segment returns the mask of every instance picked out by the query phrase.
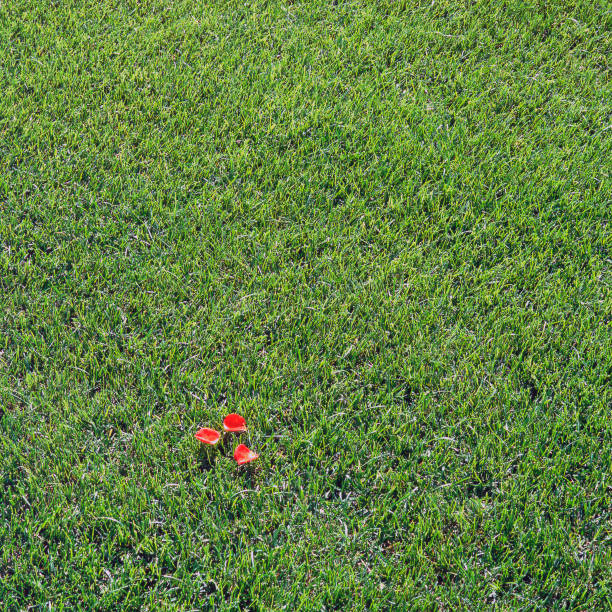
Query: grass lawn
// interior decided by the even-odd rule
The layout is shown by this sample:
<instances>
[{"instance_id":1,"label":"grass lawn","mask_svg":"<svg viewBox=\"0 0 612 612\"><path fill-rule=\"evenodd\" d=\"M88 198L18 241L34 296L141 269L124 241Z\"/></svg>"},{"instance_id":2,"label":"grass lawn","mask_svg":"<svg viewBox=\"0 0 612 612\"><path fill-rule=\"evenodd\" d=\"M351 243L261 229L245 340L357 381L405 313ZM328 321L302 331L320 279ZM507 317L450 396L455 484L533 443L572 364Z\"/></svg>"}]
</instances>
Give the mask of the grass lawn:
<instances>
[{"instance_id":1,"label":"grass lawn","mask_svg":"<svg viewBox=\"0 0 612 612\"><path fill-rule=\"evenodd\" d=\"M612 91L610 76L612 13L607 2L555 0L458 1L440 0L4 0L0 10L0 610L257 610L612 609L612 181ZM237 466L232 457L234 443L209 456L193 435L202 426L218 428L229 411L245 416L250 430L239 439L261 455L254 468Z\"/></svg>"}]
</instances>

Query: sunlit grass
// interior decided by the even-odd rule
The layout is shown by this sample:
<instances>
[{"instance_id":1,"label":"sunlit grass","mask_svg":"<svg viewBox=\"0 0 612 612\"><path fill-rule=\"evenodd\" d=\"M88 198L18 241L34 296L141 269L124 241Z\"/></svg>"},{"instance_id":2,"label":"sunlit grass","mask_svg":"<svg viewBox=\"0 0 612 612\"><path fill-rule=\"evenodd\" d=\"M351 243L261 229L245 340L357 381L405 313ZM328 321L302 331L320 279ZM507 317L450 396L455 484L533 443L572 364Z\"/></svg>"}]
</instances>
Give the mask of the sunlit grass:
<instances>
[{"instance_id":1,"label":"sunlit grass","mask_svg":"<svg viewBox=\"0 0 612 612\"><path fill-rule=\"evenodd\" d=\"M612 605L610 238L610 11L598 2L358 2L84 1L13 0L0 4L0 600L5 609L356 609L605 609ZM244 415L250 427L240 440L260 455L248 469L235 466L233 445L202 449L193 436L202 426L219 429L230 411Z\"/></svg>"}]
</instances>

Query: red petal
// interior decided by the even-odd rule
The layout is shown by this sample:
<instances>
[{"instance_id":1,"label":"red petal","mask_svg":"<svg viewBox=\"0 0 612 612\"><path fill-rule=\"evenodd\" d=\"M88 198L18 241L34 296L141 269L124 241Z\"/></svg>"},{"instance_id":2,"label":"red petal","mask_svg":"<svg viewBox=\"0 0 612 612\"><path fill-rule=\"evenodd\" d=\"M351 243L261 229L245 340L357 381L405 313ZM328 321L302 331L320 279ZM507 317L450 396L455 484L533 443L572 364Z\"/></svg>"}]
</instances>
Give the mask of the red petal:
<instances>
[{"instance_id":1,"label":"red petal","mask_svg":"<svg viewBox=\"0 0 612 612\"><path fill-rule=\"evenodd\" d=\"M204 443L213 445L217 443L220 439L220 433L213 429L205 428L201 428L195 435L196 439Z\"/></svg>"},{"instance_id":2,"label":"red petal","mask_svg":"<svg viewBox=\"0 0 612 612\"><path fill-rule=\"evenodd\" d=\"M241 444L236 447L234 454L234 457L237 463L240 465L248 463L258 458L259 456L258 454L250 450L245 444Z\"/></svg>"},{"instance_id":3,"label":"red petal","mask_svg":"<svg viewBox=\"0 0 612 612\"><path fill-rule=\"evenodd\" d=\"M226 416L223 422L223 426L226 432L241 432L246 431L246 423L244 418L237 414L233 413Z\"/></svg>"}]
</instances>

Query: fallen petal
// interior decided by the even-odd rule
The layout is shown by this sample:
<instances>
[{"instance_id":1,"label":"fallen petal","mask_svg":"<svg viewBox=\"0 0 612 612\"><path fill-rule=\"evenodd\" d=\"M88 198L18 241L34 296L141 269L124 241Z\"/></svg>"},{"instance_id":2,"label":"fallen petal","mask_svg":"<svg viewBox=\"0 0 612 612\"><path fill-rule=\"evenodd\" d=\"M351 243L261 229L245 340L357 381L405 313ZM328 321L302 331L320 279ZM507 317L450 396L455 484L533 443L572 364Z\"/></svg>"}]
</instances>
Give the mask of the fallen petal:
<instances>
[{"instance_id":1,"label":"fallen petal","mask_svg":"<svg viewBox=\"0 0 612 612\"><path fill-rule=\"evenodd\" d=\"M223 422L223 426L226 432L242 432L246 431L246 423L245 418L237 414L233 413L226 416Z\"/></svg>"},{"instance_id":2,"label":"fallen petal","mask_svg":"<svg viewBox=\"0 0 612 612\"><path fill-rule=\"evenodd\" d=\"M244 444L241 444L236 447L234 454L234 457L237 463L240 465L248 463L258 458L259 456L258 454L251 450Z\"/></svg>"},{"instance_id":3,"label":"fallen petal","mask_svg":"<svg viewBox=\"0 0 612 612\"><path fill-rule=\"evenodd\" d=\"M205 428L201 428L195 435L196 439L206 444L214 445L218 443L220 439L220 433L213 429Z\"/></svg>"}]
</instances>

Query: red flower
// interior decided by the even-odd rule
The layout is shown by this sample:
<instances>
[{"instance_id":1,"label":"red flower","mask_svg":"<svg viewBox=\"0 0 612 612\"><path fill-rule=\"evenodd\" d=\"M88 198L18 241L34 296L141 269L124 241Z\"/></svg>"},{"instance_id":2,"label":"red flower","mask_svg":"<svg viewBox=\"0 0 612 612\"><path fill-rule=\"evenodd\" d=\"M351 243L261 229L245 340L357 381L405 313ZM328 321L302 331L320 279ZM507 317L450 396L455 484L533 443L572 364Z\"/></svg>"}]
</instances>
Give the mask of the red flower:
<instances>
[{"instance_id":1,"label":"red flower","mask_svg":"<svg viewBox=\"0 0 612 612\"><path fill-rule=\"evenodd\" d=\"M236 447L234 454L234 458L239 465L246 464L256 459L260 456L253 451L251 451L245 444L241 444Z\"/></svg>"},{"instance_id":2,"label":"red flower","mask_svg":"<svg viewBox=\"0 0 612 612\"><path fill-rule=\"evenodd\" d=\"M233 413L226 416L223 422L223 427L226 432L242 432L246 431L246 424L245 420L242 416Z\"/></svg>"},{"instance_id":3,"label":"red flower","mask_svg":"<svg viewBox=\"0 0 612 612\"><path fill-rule=\"evenodd\" d=\"M218 443L220 439L220 433L213 429L205 428L201 428L195 435L196 439L203 443L207 444L214 445Z\"/></svg>"}]
</instances>

